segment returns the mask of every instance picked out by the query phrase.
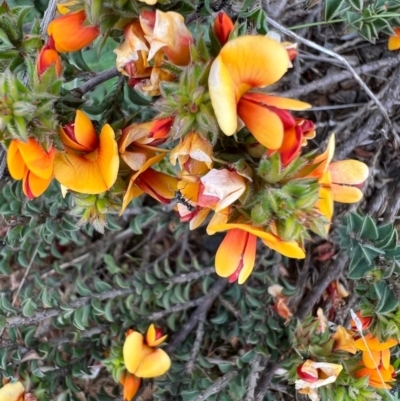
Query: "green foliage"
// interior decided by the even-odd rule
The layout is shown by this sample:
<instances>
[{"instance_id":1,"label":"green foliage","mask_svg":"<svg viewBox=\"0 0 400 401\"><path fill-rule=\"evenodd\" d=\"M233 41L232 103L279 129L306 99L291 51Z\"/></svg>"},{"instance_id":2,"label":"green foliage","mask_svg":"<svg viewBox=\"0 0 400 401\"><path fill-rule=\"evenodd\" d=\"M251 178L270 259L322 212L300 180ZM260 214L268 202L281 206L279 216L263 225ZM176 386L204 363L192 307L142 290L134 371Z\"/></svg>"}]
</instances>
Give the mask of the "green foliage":
<instances>
[{"instance_id":1,"label":"green foliage","mask_svg":"<svg viewBox=\"0 0 400 401\"><path fill-rule=\"evenodd\" d=\"M325 17L326 21L332 21L339 18L345 22L363 38L374 43L381 32L390 35L394 34L393 28L399 25L400 17L400 0L378 0L370 2L359 0L325 0Z\"/></svg>"},{"instance_id":2,"label":"green foliage","mask_svg":"<svg viewBox=\"0 0 400 401\"><path fill-rule=\"evenodd\" d=\"M391 223L378 226L376 224L370 216L361 216L356 213L351 213L342 219L342 224L338 231L338 240L341 247L349 255L350 259L348 278L355 280L364 278L374 285L372 287L360 285L355 289L358 293L366 296L370 299L375 301L376 313L384 315L392 311L397 307L399 302L391 288L398 280L398 276L400 272L400 247L397 242L398 240L398 233Z\"/></svg>"}]
</instances>

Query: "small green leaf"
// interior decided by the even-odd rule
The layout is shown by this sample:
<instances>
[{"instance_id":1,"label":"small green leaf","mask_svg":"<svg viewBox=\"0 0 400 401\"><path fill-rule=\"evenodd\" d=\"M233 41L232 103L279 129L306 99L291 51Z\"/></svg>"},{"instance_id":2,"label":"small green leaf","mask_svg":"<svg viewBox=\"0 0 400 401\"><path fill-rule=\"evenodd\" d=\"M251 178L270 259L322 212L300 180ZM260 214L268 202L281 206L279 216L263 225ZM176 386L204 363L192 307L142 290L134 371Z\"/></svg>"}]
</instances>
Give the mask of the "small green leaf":
<instances>
[{"instance_id":1,"label":"small green leaf","mask_svg":"<svg viewBox=\"0 0 400 401\"><path fill-rule=\"evenodd\" d=\"M345 0L326 0L325 3L325 19L328 21L332 19L338 14L339 14L341 10L343 5L345 4Z\"/></svg>"},{"instance_id":2,"label":"small green leaf","mask_svg":"<svg viewBox=\"0 0 400 401\"><path fill-rule=\"evenodd\" d=\"M359 234L362 239L367 239L372 240L370 241L377 240L379 237L379 233L375 223L371 217L367 215L364 219L361 229Z\"/></svg>"}]
</instances>

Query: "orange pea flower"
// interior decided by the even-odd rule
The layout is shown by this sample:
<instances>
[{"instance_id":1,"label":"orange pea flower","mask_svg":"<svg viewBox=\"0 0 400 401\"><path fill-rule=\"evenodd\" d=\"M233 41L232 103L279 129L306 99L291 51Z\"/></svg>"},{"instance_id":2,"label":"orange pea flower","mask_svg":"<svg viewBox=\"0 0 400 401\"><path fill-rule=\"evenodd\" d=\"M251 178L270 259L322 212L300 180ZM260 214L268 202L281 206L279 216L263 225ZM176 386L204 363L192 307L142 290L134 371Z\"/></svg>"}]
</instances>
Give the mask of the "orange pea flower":
<instances>
[{"instance_id":1,"label":"orange pea flower","mask_svg":"<svg viewBox=\"0 0 400 401\"><path fill-rule=\"evenodd\" d=\"M37 60L37 71L40 78L46 70L52 65L55 65L56 76L60 77L62 72L61 60L59 55L54 47L54 41L50 38L49 42L44 46L43 46L38 55Z\"/></svg>"},{"instance_id":2,"label":"orange pea flower","mask_svg":"<svg viewBox=\"0 0 400 401\"><path fill-rule=\"evenodd\" d=\"M0 387L0 400L3 401L24 401L24 395L25 391L24 387L21 382L17 381L19 382L5 384L1 389Z\"/></svg>"},{"instance_id":3,"label":"orange pea flower","mask_svg":"<svg viewBox=\"0 0 400 401\"><path fill-rule=\"evenodd\" d=\"M354 160L344 160L335 162L331 162L334 154L335 146L335 140L333 134L329 140L327 148L325 152L314 159L313 164L319 166L308 176L318 178L321 185L319 192L319 199L316 206L327 219L331 221L334 209L333 202L350 203L354 203L360 201L364 195L358 187L365 182L369 174L369 169L364 163Z\"/></svg>"},{"instance_id":4,"label":"orange pea flower","mask_svg":"<svg viewBox=\"0 0 400 401\"><path fill-rule=\"evenodd\" d=\"M228 41L230 33L234 30L234 25L231 19L227 14L222 11L220 11L214 21L214 31L221 45L223 45Z\"/></svg>"},{"instance_id":5,"label":"orange pea flower","mask_svg":"<svg viewBox=\"0 0 400 401\"><path fill-rule=\"evenodd\" d=\"M286 120L290 114L285 110L302 110L310 107L310 105L293 99L280 98L262 93L247 93L251 88L265 87L278 81L287 70L290 62L286 49L279 43L272 39L262 36L242 36L229 41L224 46L211 66L208 85L212 104L220 127L224 134L231 136L236 132L238 125L238 116L240 117L257 141L269 149L279 149L283 141ZM257 57L253 57L255 49L257 49Z\"/></svg>"},{"instance_id":6,"label":"orange pea flower","mask_svg":"<svg viewBox=\"0 0 400 401\"><path fill-rule=\"evenodd\" d=\"M82 49L94 41L98 36L100 32L98 26L89 26L85 25L86 18L86 14L84 10L67 14L56 18L49 24L47 32L49 36L51 36L55 44L55 49L59 52L66 52L77 51Z\"/></svg>"},{"instance_id":7,"label":"orange pea flower","mask_svg":"<svg viewBox=\"0 0 400 401\"><path fill-rule=\"evenodd\" d=\"M391 51L400 49L400 28L394 28L395 34L395 35L390 36L388 42L388 50L392 50Z\"/></svg>"},{"instance_id":8,"label":"orange pea flower","mask_svg":"<svg viewBox=\"0 0 400 401\"><path fill-rule=\"evenodd\" d=\"M358 378L369 376L369 381L368 383L370 387L381 389L390 389L393 387L390 385L395 383L396 373L393 366L391 364L387 370L383 366L379 366L379 368L371 369L365 367L357 371L354 375Z\"/></svg>"},{"instance_id":9,"label":"orange pea flower","mask_svg":"<svg viewBox=\"0 0 400 401\"><path fill-rule=\"evenodd\" d=\"M258 236L266 246L286 256L301 259L305 257L303 249L294 241L283 241L276 235L270 232L267 232L258 227L240 223L228 223L228 211L224 210L219 213L215 213L207 228L207 233L211 235L217 232L229 231L218 248L215 260L215 265L217 274L222 277L228 277L230 282L238 281L239 284L243 284L250 275L254 267L256 251L256 240Z\"/></svg>"},{"instance_id":10,"label":"orange pea flower","mask_svg":"<svg viewBox=\"0 0 400 401\"><path fill-rule=\"evenodd\" d=\"M46 152L39 143L33 138L29 138L27 142L23 142L15 139L11 141L7 154L7 163L10 174L15 180L23 180L22 188L24 193L30 200L41 195L49 186L53 177L53 167L55 154L55 150L53 146Z\"/></svg>"},{"instance_id":11,"label":"orange pea flower","mask_svg":"<svg viewBox=\"0 0 400 401\"><path fill-rule=\"evenodd\" d=\"M123 356L126 369L131 374L139 378L152 378L160 376L166 373L169 369L171 365L171 360L167 353L163 350L155 347L164 342L167 336L162 336L162 334L159 330L155 329L154 325L150 325L145 338L141 333L134 331L129 332L124 343L123 350Z\"/></svg>"},{"instance_id":12,"label":"orange pea flower","mask_svg":"<svg viewBox=\"0 0 400 401\"><path fill-rule=\"evenodd\" d=\"M390 348L398 344L398 341L392 338L388 339L388 340L381 343L377 337L374 337L369 333L362 338L355 341L355 345L359 350L363 351L363 363L367 369L376 369L382 365L384 369L388 370L390 366Z\"/></svg>"},{"instance_id":13,"label":"orange pea flower","mask_svg":"<svg viewBox=\"0 0 400 401\"><path fill-rule=\"evenodd\" d=\"M93 124L83 111L77 110L74 123L70 123L64 127L60 127L60 136L65 148L65 152L57 152L55 159L54 170L55 178L64 186L69 189L80 193L89 194L99 194L106 191L111 188L116 181L119 167L119 160L117 144L115 140L114 132L110 125L104 125L99 136L97 136Z\"/></svg>"}]
</instances>

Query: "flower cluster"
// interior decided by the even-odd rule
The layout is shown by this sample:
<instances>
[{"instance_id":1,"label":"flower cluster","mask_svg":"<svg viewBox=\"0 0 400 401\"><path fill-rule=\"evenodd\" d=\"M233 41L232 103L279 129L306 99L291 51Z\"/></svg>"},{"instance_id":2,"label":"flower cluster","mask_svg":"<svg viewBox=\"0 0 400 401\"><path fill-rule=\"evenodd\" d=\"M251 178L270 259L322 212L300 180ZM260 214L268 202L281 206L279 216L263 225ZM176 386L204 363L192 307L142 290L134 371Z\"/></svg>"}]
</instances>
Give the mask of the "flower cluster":
<instances>
[{"instance_id":1,"label":"flower cluster","mask_svg":"<svg viewBox=\"0 0 400 401\"><path fill-rule=\"evenodd\" d=\"M351 330L341 326L337 326L336 331L330 335L327 325L323 325L322 330L315 330L317 326L321 329L321 315L315 322L305 326L296 334L302 336L301 341L311 358L297 366L295 385L299 392L308 395L311 400L316 401L320 399L317 388L334 384L342 371L348 379L340 381L343 387L346 383L349 387L363 385L367 385L373 389L391 389L397 375L394 368L390 363L391 355L390 349L398 344L398 340L392 338L380 339L377 334L372 334L369 330L373 316L364 316L357 312L355 319L351 321ZM367 393L364 399L369 399ZM332 388L332 394L336 391Z\"/></svg>"},{"instance_id":2,"label":"flower cluster","mask_svg":"<svg viewBox=\"0 0 400 401\"><path fill-rule=\"evenodd\" d=\"M117 67L131 89L157 98L154 107L159 113L153 121L131 121L121 130L113 130L114 121L110 121L97 132L88 116L81 110L77 110L75 120L59 127L59 138L43 144L38 138L30 138L26 142L14 138L8 148L8 165L13 179L23 179L23 192L31 199L41 195L54 177L61 185L62 190L71 192L79 207L88 208L83 214L89 222L111 210L123 213L132 199L146 193L161 203L175 202L180 219L194 229L207 222L207 233L227 232L216 254L216 272L231 282L245 283L254 268L258 237L268 247L288 257L305 258L305 243L311 232L324 236L328 233L333 214L333 201L351 203L362 199L360 187L369 175L367 165L354 160L332 162L335 143L332 135L325 153L304 152L307 141L316 135L313 121L293 114L311 107L308 103L267 92L265 88L277 83L291 66L291 61L296 55L295 45L281 42L273 36L250 35L240 36L232 20L224 13L218 13L211 31L212 40L207 43L201 35L196 41L180 14L139 7L139 14L130 21L124 21L122 42L115 49ZM37 72L39 77L52 67L59 77L63 70L58 53L79 50L93 42L100 33L100 28L88 20L85 10L75 1L62 4L58 10L65 14L54 19L48 27L49 40L38 55Z\"/></svg>"}]
</instances>

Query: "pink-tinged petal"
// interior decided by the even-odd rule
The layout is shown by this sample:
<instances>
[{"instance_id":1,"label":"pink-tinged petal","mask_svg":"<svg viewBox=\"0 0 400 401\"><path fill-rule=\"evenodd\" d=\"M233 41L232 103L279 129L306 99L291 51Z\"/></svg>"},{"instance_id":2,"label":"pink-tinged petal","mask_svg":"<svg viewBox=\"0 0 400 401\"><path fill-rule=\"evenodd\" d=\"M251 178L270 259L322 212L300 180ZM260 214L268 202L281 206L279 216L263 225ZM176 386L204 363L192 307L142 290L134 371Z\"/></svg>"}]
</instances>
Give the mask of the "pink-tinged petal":
<instances>
[{"instance_id":1,"label":"pink-tinged petal","mask_svg":"<svg viewBox=\"0 0 400 401\"><path fill-rule=\"evenodd\" d=\"M134 331L128 335L125 340L123 347L123 356L126 369L134 375L136 371L143 358L144 354L143 350L144 346L144 339L142 334L138 332Z\"/></svg>"},{"instance_id":2,"label":"pink-tinged petal","mask_svg":"<svg viewBox=\"0 0 400 401\"><path fill-rule=\"evenodd\" d=\"M330 163L328 169L331 174L332 183L338 184L353 185L358 185L364 183L368 177L369 173L368 166L363 163L356 160L344 160Z\"/></svg>"},{"instance_id":3,"label":"pink-tinged petal","mask_svg":"<svg viewBox=\"0 0 400 401\"><path fill-rule=\"evenodd\" d=\"M215 206L215 212L224 209L242 196L246 188L246 180L235 171L230 171L226 169L216 170L218 169L212 169L204 176L200 180L204 187L202 192L202 196L207 196L214 197L218 200ZM206 206L200 203L200 195L198 201L200 206Z\"/></svg>"},{"instance_id":4,"label":"pink-tinged petal","mask_svg":"<svg viewBox=\"0 0 400 401\"><path fill-rule=\"evenodd\" d=\"M171 359L165 351L161 349L157 349L148 354L144 356L136 370L135 376L143 378L152 378L161 376L166 373L169 369L171 365Z\"/></svg>"},{"instance_id":5,"label":"pink-tinged petal","mask_svg":"<svg viewBox=\"0 0 400 401\"><path fill-rule=\"evenodd\" d=\"M214 61L211 67L209 77L209 91L212 102L212 105L220 128L225 135L231 136L236 132L238 125L236 107L237 109L236 88L228 69L224 64L221 57L219 55Z\"/></svg>"}]
</instances>

